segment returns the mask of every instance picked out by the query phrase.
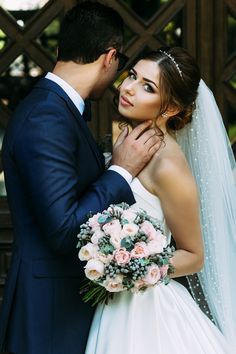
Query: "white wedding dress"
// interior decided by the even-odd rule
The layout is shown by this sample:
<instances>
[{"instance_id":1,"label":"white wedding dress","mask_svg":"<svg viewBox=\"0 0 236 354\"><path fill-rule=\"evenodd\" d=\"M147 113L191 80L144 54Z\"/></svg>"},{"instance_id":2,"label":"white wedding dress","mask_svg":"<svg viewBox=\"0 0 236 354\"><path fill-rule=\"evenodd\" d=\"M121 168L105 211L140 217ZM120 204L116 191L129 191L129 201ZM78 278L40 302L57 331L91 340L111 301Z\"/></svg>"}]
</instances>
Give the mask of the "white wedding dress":
<instances>
[{"instance_id":1,"label":"white wedding dress","mask_svg":"<svg viewBox=\"0 0 236 354\"><path fill-rule=\"evenodd\" d=\"M143 293L138 293L134 294L127 292L123 292L115 294L114 299L109 301L108 305L99 305L96 310L89 336L85 354L223 354L227 353L224 337L218 329L199 308L185 287L172 279L168 285L159 285L149 289ZM136 201L134 208L141 208L147 211L151 215L164 223L164 218L159 199L146 190L136 177L131 185Z\"/></svg>"}]
</instances>

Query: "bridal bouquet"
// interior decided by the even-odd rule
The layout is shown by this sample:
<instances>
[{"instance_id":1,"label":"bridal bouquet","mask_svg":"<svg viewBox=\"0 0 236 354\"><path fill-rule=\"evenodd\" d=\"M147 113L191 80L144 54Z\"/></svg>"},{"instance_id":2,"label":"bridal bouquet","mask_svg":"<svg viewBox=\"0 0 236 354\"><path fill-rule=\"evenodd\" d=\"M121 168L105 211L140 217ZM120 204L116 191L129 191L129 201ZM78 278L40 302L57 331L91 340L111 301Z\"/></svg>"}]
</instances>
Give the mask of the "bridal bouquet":
<instances>
[{"instance_id":1,"label":"bridal bouquet","mask_svg":"<svg viewBox=\"0 0 236 354\"><path fill-rule=\"evenodd\" d=\"M78 237L79 259L86 262L85 267L85 272L86 278L85 283L81 289L81 293L84 293L84 301L92 301L93 305L104 301L106 302L113 293L128 290L134 292L143 291L150 287L162 283L168 284L169 278L169 274L173 271L173 267L170 262L174 249L168 245L166 236L164 235L158 220L151 217L143 210L134 210L125 203L111 205L107 209L90 217L87 222L82 225Z\"/></svg>"}]
</instances>

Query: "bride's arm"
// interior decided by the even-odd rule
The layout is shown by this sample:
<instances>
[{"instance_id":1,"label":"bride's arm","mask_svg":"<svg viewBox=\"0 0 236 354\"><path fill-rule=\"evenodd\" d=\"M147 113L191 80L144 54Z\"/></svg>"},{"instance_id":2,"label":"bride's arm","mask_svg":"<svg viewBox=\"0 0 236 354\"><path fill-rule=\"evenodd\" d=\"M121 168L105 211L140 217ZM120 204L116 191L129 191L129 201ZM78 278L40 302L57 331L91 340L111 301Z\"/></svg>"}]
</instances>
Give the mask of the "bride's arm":
<instances>
[{"instance_id":1,"label":"bride's arm","mask_svg":"<svg viewBox=\"0 0 236 354\"><path fill-rule=\"evenodd\" d=\"M176 162L166 159L161 165L155 175L155 192L160 199L167 224L175 240L177 249L172 259L175 270L175 272L171 275L173 278L198 272L200 271L203 265L204 258L203 243L199 215L199 206L197 188L193 177L187 166L177 164Z\"/></svg>"}]
</instances>

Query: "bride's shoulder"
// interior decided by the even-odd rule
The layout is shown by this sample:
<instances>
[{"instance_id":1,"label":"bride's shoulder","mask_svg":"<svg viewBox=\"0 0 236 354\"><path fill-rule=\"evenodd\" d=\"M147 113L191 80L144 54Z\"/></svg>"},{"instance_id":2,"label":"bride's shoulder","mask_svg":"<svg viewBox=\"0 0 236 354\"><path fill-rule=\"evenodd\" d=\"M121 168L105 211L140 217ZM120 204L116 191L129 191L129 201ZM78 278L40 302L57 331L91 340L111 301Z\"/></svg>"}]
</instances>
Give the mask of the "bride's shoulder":
<instances>
[{"instance_id":1,"label":"bride's shoulder","mask_svg":"<svg viewBox=\"0 0 236 354\"><path fill-rule=\"evenodd\" d=\"M169 141L165 144L164 144L154 156L152 160L152 168L154 168L156 172L157 173L161 175L164 173L165 174L171 172L185 171L185 170L189 172L189 167L187 161L183 152L180 147L177 143L176 141Z\"/></svg>"},{"instance_id":2,"label":"bride's shoulder","mask_svg":"<svg viewBox=\"0 0 236 354\"><path fill-rule=\"evenodd\" d=\"M196 189L196 184L193 176L184 154L181 149L179 145L175 141L171 140L166 141L162 148L155 154L147 166L143 170L139 175L139 178L144 186L153 194L156 195L160 198L164 196L165 199L167 195L178 195L179 198L179 192L183 193L186 191L187 194L195 193Z\"/></svg>"},{"instance_id":3,"label":"bride's shoulder","mask_svg":"<svg viewBox=\"0 0 236 354\"><path fill-rule=\"evenodd\" d=\"M169 144L155 155L152 161L151 169L151 173L156 186L169 188L169 184L173 187L183 185L190 185L195 183L193 176L184 154L179 146L176 142L174 142Z\"/></svg>"}]
</instances>

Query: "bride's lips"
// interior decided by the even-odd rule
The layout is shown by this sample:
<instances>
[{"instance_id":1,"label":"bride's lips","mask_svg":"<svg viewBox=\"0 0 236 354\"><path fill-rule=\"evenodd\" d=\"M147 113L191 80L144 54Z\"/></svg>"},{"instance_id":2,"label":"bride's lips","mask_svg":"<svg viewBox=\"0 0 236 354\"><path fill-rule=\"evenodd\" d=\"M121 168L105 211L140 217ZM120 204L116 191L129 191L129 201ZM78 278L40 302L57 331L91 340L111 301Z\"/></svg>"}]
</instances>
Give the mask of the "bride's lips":
<instances>
[{"instance_id":1,"label":"bride's lips","mask_svg":"<svg viewBox=\"0 0 236 354\"><path fill-rule=\"evenodd\" d=\"M124 96L120 96L120 100L119 101L120 105L125 107L132 106L134 105L127 99L128 98Z\"/></svg>"}]
</instances>

